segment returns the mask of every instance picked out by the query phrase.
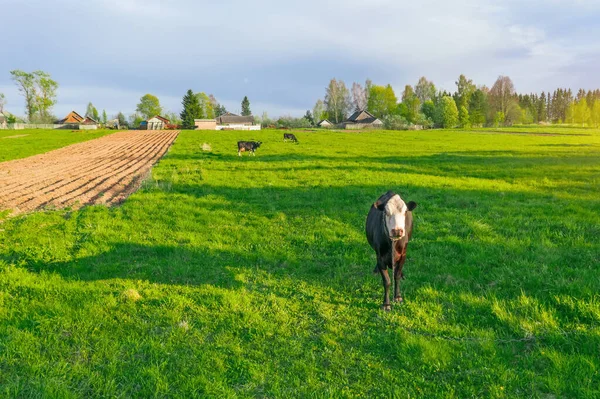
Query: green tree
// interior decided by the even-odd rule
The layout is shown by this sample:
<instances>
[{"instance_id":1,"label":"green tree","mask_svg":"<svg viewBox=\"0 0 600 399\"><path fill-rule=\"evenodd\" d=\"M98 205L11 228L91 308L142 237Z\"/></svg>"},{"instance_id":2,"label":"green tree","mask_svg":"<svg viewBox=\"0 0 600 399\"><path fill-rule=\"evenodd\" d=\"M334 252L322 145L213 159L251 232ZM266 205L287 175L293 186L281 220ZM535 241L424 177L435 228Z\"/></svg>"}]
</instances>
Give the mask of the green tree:
<instances>
[{"instance_id":1,"label":"green tree","mask_svg":"<svg viewBox=\"0 0 600 399\"><path fill-rule=\"evenodd\" d=\"M123 113L122 112L118 112L116 120L117 119L120 126L123 127L128 126L127 121Z\"/></svg>"},{"instance_id":2,"label":"green tree","mask_svg":"<svg viewBox=\"0 0 600 399\"><path fill-rule=\"evenodd\" d=\"M433 101L432 100L428 100L423 103L423 104L421 108L421 112L423 113L425 117L432 120L432 122L435 118L435 105Z\"/></svg>"},{"instance_id":3,"label":"green tree","mask_svg":"<svg viewBox=\"0 0 600 399\"><path fill-rule=\"evenodd\" d=\"M397 98L392 87L389 84L385 86L370 85L367 104L367 110L378 118L382 118L387 115L397 114Z\"/></svg>"},{"instance_id":4,"label":"green tree","mask_svg":"<svg viewBox=\"0 0 600 399\"><path fill-rule=\"evenodd\" d=\"M581 98L575 106L574 115L575 122L580 124L583 126L589 122L591 118L591 112L588 105L586 98Z\"/></svg>"},{"instance_id":5,"label":"green tree","mask_svg":"<svg viewBox=\"0 0 600 399\"><path fill-rule=\"evenodd\" d=\"M19 91L25 97L25 106L27 117L30 121L32 121L37 110L37 102L36 100L37 96L36 79L34 73L29 73L19 70L10 71L11 77L17 86Z\"/></svg>"},{"instance_id":6,"label":"green tree","mask_svg":"<svg viewBox=\"0 0 600 399\"><path fill-rule=\"evenodd\" d=\"M307 110L305 116L303 117L309 121L311 126L314 126L316 123L312 114L310 110Z\"/></svg>"},{"instance_id":7,"label":"green tree","mask_svg":"<svg viewBox=\"0 0 600 399\"><path fill-rule=\"evenodd\" d=\"M195 129L195 119L201 119L202 114L202 110L199 103L198 98L190 88L184 96L182 100L183 109L180 114L181 118L181 124L183 129Z\"/></svg>"},{"instance_id":8,"label":"green tree","mask_svg":"<svg viewBox=\"0 0 600 399\"><path fill-rule=\"evenodd\" d=\"M316 123L318 123L323 120L328 118L324 102L320 99L318 99L313 109L313 119L314 117Z\"/></svg>"},{"instance_id":9,"label":"green tree","mask_svg":"<svg viewBox=\"0 0 600 399\"><path fill-rule=\"evenodd\" d=\"M504 124L508 126L519 123L521 121L522 115L522 111L520 107L517 102L513 100L509 105L508 108L507 112L505 115L505 119Z\"/></svg>"},{"instance_id":10,"label":"green tree","mask_svg":"<svg viewBox=\"0 0 600 399\"><path fill-rule=\"evenodd\" d=\"M488 98L491 109L493 113L501 112L505 115L507 115L509 108L514 101L515 93L514 85L511 79L507 76L499 76L489 92Z\"/></svg>"},{"instance_id":11,"label":"green tree","mask_svg":"<svg viewBox=\"0 0 600 399\"><path fill-rule=\"evenodd\" d=\"M94 105L90 102L89 102L86 110L85 117L88 117L94 119L95 121L99 121L98 111L97 110Z\"/></svg>"},{"instance_id":12,"label":"green tree","mask_svg":"<svg viewBox=\"0 0 600 399\"><path fill-rule=\"evenodd\" d=\"M457 86L457 92L453 95L458 108L464 106L468 108L471 97L476 90L476 86L473 84L472 80L466 79L465 75L461 74L458 79L455 83Z\"/></svg>"},{"instance_id":13,"label":"green tree","mask_svg":"<svg viewBox=\"0 0 600 399\"><path fill-rule=\"evenodd\" d=\"M243 116L251 116L252 114L250 107L250 103L247 96L246 95L242 101L241 106L242 112L241 110L241 115Z\"/></svg>"},{"instance_id":14,"label":"green tree","mask_svg":"<svg viewBox=\"0 0 600 399\"><path fill-rule=\"evenodd\" d=\"M212 102L209 96L202 92L196 94L201 111L201 115L198 119L206 118L207 119L215 119L215 113Z\"/></svg>"},{"instance_id":15,"label":"green tree","mask_svg":"<svg viewBox=\"0 0 600 399\"><path fill-rule=\"evenodd\" d=\"M328 116L331 118L333 123L339 123L346 119L352 108L352 101L350 92L343 81L339 80L339 81L334 78L330 82L326 89L326 92L324 104L326 108Z\"/></svg>"},{"instance_id":16,"label":"green tree","mask_svg":"<svg viewBox=\"0 0 600 399\"><path fill-rule=\"evenodd\" d=\"M419 79L414 91L421 104L426 104L424 103L435 98L436 90L435 86L432 81L428 81L424 76Z\"/></svg>"},{"instance_id":17,"label":"green tree","mask_svg":"<svg viewBox=\"0 0 600 399\"><path fill-rule=\"evenodd\" d=\"M415 122L420 109L420 101L413 89L411 85L406 85L402 97L402 102L405 106L405 113L403 116L411 123Z\"/></svg>"},{"instance_id":18,"label":"green tree","mask_svg":"<svg viewBox=\"0 0 600 399\"><path fill-rule=\"evenodd\" d=\"M454 128L458 123L458 110L455 102L453 98L449 96L445 96L441 98L438 104L437 117L438 123L444 128Z\"/></svg>"},{"instance_id":19,"label":"green tree","mask_svg":"<svg viewBox=\"0 0 600 399\"><path fill-rule=\"evenodd\" d=\"M139 103L136 108L136 112L140 114L143 118L148 119L161 114L162 110L159 100L157 97L151 94L147 94L142 96Z\"/></svg>"},{"instance_id":20,"label":"green tree","mask_svg":"<svg viewBox=\"0 0 600 399\"><path fill-rule=\"evenodd\" d=\"M39 121L43 123L51 123L54 118L52 117L51 110L57 101L56 99L58 87L58 83L52 79L48 73L39 70L33 72L33 74L37 88L35 98Z\"/></svg>"},{"instance_id":21,"label":"green tree","mask_svg":"<svg viewBox=\"0 0 600 399\"><path fill-rule=\"evenodd\" d=\"M591 122L595 128L599 127L600 123L600 100L595 100L591 109L590 118Z\"/></svg>"},{"instance_id":22,"label":"green tree","mask_svg":"<svg viewBox=\"0 0 600 399\"><path fill-rule=\"evenodd\" d=\"M103 109L102 116L102 123L105 124L106 124L108 120L107 116L106 111L107 110Z\"/></svg>"},{"instance_id":23,"label":"green tree","mask_svg":"<svg viewBox=\"0 0 600 399\"><path fill-rule=\"evenodd\" d=\"M459 109L459 114L458 119L459 117L459 123L460 127L465 128L469 128L470 126L470 120L468 110L466 106L462 105Z\"/></svg>"},{"instance_id":24,"label":"green tree","mask_svg":"<svg viewBox=\"0 0 600 399\"><path fill-rule=\"evenodd\" d=\"M471 126L482 126L486 124L486 116L488 112L488 108L487 95L483 90L477 89L472 95L469 102L469 106L468 110L470 117L470 122Z\"/></svg>"},{"instance_id":25,"label":"green tree","mask_svg":"<svg viewBox=\"0 0 600 399\"><path fill-rule=\"evenodd\" d=\"M504 124L505 120L505 115L503 112L499 111L495 113L493 121L494 127L498 127Z\"/></svg>"},{"instance_id":26,"label":"green tree","mask_svg":"<svg viewBox=\"0 0 600 399\"><path fill-rule=\"evenodd\" d=\"M3 113L5 104L6 104L6 99L4 94L2 93L0 93L0 113Z\"/></svg>"}]
</instances>

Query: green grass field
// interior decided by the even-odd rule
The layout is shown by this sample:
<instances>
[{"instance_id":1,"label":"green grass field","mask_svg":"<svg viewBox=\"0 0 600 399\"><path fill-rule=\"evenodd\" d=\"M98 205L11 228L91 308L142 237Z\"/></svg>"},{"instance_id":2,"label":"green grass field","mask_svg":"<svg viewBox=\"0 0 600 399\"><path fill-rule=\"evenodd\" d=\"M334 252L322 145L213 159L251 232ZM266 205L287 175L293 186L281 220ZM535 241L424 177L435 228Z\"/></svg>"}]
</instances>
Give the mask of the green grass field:
<instances>
[{"instance_id":1,"label":"green grass field","mask_svg":"<svg viewBox=\"0 0 600 399\"><path fill-rule=\"evenodd\" d=\"M282 143L282 131L242 132L182 132L167 156L156 167L141 189L118 208L90 207L77 211L47 211L4 220L0 225L0 397L53 398L123 397L254 397L409 398L490 397L595 398L600 397L600 133L586 130L587 136L496 135L453 131L344 133L296 131L300 144ZM364 221L371 203L389 188L418 203L402 288L405 303L386 313L380 310L382 291L380 277L371 274L376 259L364 236ZM236 140L254 138L264 142L255 157L237 157ZM212 151L202 152L202 143L211 143Z\"/></svg>"},{"instance_id":2,"label":"green grass field","mask_svg":"<svg viewBox=\"0 0 600 399\"><path fill-rule=\"evenodd\" d=\"M27 157L43 153L73 144L101 137L116 132L112 130L76 131L55 129L27 129L25 130L0 130L0 162Z\"/></svg>"}]
</instances>

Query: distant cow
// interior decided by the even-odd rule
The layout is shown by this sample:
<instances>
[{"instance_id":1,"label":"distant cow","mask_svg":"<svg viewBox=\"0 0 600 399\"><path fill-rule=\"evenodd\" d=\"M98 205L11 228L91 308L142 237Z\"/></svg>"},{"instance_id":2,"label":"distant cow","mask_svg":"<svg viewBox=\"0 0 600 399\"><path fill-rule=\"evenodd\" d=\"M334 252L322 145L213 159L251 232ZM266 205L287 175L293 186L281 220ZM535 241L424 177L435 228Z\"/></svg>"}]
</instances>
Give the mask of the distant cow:
<instances>
[{"instance_id":1,"label":"distant cow","mask_svg":"<svg viewBox=\"0 0 600 399\"><path fill-rule=\"evenodd\" d=\"M247 151L251 152L255 157L255 150L261 146L262 142L248 141L238 141L238 155L241 156L241 153Z\"/></svg>"},{"instance_id":2,"label":"distant cow","mask_svg":"<svg viewBox=\"0 0 600 399\"><path fill-rule=\"evenodd\" d=\"M286 140L290 140L294 142L298 143L298 141L295 135L290 133L284 133L283 138L284 143Z\"/></svg>"},{"instance_id":3,"label":"distant cow","mask_svg":"<svg viewBox=\"0 0 600 399\"><path fill-rule=\"evenodd\" d=\"M388 191L379 198L372 206L368 214L366 222L366 235L369 243L376 253L377 257L377 264L373 273L381 273L384 290L384 300L382 308L386 310L391 310L389 292L391 281L387 269L393 269L395 282L394 301L399 303L403 300L400 294L400 280L403 276L402 271L406 258L407 246L412 234L413 226L413 219L412 212L418 205L412 201L407 203L397 194L392 191Z\"/></svg>"}]
</instances>

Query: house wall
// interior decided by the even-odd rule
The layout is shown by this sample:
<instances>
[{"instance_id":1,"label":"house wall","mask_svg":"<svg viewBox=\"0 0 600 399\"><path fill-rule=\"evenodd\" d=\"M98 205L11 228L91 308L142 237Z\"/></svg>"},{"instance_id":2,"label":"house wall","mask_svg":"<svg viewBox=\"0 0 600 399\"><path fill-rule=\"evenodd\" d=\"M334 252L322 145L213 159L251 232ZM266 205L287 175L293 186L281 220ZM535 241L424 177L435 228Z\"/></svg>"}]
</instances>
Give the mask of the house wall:
<instances>
[{"instance_id":1,"label":"house wall","mask_svg":"<svg viewBox=\"0 0 600 399\"><path fill-rule=\"evenodd\" d=\"M255 125L235 124L230 124L226 125L218 125L216 126L216 130L222 130L226 129L235 130L249 130L247 131L261 130L261 126L259 125Z\"/></svg>"},{"instance_id":2,"label":"house wall","mask_svg":"<svg viewBox=\"0 0 600 399\"><path fill-rule=\"evenodd\" d=\"M382 124L368 124L355 123L351 124L345 124L344 127L345 129L350 130L372 129L378 129L382 128Z\"/></svg>"},{"instance_id":3,"label":"house wall","mask_svg":"<svg viewBox=\"0 0 600 399\"><path fill-rule=\"evenodd\" d=\"M215 119L198 119L194 121L195 123L195 129L198 130L216 130L217 124Z\"/></svg>"}]
</instances>

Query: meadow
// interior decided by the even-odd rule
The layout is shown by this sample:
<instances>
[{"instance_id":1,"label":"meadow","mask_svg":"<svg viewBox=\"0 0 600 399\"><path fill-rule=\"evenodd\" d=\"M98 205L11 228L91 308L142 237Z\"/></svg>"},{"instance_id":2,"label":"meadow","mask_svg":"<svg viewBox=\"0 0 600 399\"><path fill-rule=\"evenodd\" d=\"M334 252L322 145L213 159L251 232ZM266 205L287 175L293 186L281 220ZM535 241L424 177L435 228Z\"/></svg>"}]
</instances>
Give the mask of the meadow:
<instances>
[{"instance_id":1,"label":"meadow","mask_svg":"<svg viewBox=\"0 0 600 399\"><path fill-rule=\"evenodd\" d=\"M4 216L0 226L0 397L57 398L120 397L236 397L426 398L469 397L563 397L596 398L600 394L600 135L596 130L561 131L555 136L480 133L473 131L370 132L366 133L294 131L300 143L282 143L282 131L240 132L183 131L137 193L118 207L91 206L78 210L49 210L16 217ZM418 203L402 288L405 303L383 313L381 278L371 273L376 259L364 236L364 222L370 205L389 188ZM264 142L255 156L237 157L236 140L253 138ZM211 151L202 151L202 144L210 143Z\"/></svg>"},{"instance_id":2,"label":"meadow","mask_svg":"<svg viewBox=\"0 0 600 399\"><path fill-rule=\"evenodd\" d=\"M77 143L101 137L114 132L110 130L100 130L78 131L55 129L26 129L22 130L0 130L0 162L27 157L43 153Z\"/></svg>"}]
</instances>

